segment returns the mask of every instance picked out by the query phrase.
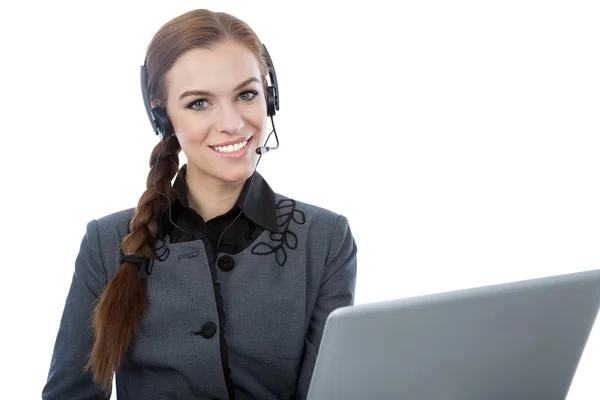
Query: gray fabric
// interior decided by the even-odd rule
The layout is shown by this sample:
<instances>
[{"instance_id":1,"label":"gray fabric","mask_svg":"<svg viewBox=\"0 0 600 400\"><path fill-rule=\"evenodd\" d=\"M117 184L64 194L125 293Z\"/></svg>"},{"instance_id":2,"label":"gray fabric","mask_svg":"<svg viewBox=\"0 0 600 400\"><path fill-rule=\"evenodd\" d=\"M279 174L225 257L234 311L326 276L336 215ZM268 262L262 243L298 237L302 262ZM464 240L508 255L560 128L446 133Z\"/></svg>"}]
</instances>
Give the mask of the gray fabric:
<instances>
[{"instance_id":1,"label":"gray fabric","mask_svg":"<svg viewBox=\"0 0 600 400\"><path fill-rule=\"evenodd\" d=\"M279 232L264 231L245 251L232 255L236 266L228 273L217 268L223 298L226 321L225 331L233 380L236 386L236 399L305 399L307 393L326 318L333 309L354 303L357 262L357 248L347 220L344 216L316 206L294 201L277 194ZM211 320L218 325L217 307L203 241L168 243L169 257L164 261L156 260L148 285L149 311L142 321L123 364L116 374L118 400L139 399L227 399L219 346L219 332L209 339L189 333L200 331L203 324ZM90 316L97 297L120 265L119 246L133 212L131 208L89 222L75 264L75 269L56 340L47 382L43 390L42 399L102 399L99 389L82 370L92 343Z\"/></svg>"}]
</instances>

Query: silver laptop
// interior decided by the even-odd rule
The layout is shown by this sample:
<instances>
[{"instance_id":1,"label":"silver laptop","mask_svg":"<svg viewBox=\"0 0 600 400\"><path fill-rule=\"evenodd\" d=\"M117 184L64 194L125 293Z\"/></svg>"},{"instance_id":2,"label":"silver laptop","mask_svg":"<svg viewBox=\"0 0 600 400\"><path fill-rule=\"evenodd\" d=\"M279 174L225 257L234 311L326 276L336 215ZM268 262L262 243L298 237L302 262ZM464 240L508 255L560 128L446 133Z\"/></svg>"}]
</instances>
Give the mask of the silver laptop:
<instances>
[{"instance_id":1,"label":"silver laptop","mask_svg":"<svg viewBox=\"0 0 600 400\"><path fill-rule=\"evenodd\" d=\"M327 320L308 395L308 400L396 399L419 400L486 400L505 399L552 400L565 399L600 307L600 270L589 271L390 301L344 307L332 312Z\"/></svg>"}]
</instances>

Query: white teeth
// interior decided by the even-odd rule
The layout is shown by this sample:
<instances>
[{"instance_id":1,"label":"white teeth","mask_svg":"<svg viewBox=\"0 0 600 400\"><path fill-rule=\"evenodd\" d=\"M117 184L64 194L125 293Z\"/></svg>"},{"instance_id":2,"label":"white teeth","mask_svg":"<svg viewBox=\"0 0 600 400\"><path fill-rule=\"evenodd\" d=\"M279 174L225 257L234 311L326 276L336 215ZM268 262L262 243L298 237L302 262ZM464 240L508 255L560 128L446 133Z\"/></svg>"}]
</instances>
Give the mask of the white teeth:
<instances>
[{"instance_id":1,"label":"white teeth","mask_svg":"<svg viewBox=\"0 0 600 400\"><path fill-rule=\"evenodd\" d=\"M247 145L248 141L246 140L237 144L233 145L224 146L212 147L216 150L223 153L229 153L241 150L242 149Z\"/></svg>"}]
</instances>

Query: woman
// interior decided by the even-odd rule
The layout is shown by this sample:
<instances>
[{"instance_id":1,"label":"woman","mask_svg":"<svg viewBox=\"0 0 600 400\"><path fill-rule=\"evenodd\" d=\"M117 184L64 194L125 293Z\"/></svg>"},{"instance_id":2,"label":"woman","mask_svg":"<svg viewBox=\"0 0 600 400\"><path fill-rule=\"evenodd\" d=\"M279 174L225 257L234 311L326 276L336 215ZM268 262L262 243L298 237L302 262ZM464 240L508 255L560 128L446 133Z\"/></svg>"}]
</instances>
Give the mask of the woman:
<instances>
[{"instance_id":1,"label":"woman","mask_svg":"<svg viewBox=\"0 0 600 400\"><path fill-rule=\"evenodd\" d=\"M110 397L114 373L118 399L274 399L306 397L326 318L336 308L353 304L356 275L356 246L346 217L275 193L255 169L262 154L267 122L279 106L276 79L269 55L249 26L231 15L196 9L171 20L158 31L149 46L142 74L144 97L154 127L161 140L152 152L147 187L135 209L124 210L89 222L81 246L56 341L47 382L43 390L43 399L94 399ZM184 152L189 162L179 169L178 151ZM269 72L273 86L267 86Z\"/></svg>"}]
</instances>

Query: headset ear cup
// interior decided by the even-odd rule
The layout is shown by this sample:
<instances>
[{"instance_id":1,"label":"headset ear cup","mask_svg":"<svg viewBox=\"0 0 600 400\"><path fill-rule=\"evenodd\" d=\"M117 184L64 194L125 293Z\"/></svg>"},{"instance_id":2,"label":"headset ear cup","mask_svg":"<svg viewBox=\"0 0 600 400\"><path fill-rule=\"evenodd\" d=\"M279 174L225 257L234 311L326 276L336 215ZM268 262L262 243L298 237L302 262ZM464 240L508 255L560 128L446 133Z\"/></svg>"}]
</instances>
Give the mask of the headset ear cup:
<instances>
[{"instance_id":1,"label":"headset ear cup","mask_svg":"<svg viewBox=\"0 0 600 400\"><path fill-rule=\"evenodd\" d=\"M155 118L156 124L159 131L159 135L162 138L167 138L171 136L173 132L173 128L171 122L166 113L165 109L161 107L157 107L151 110Z\"/></svg>"},{"instance_id":2,"label":"headset ear cup","mask_svg":"<svg viewBox=\"0 0 600 400\"><path fill-rule=\"evenodd\" d=\"M268 86L267 89L267 113L269 117L274 116L276 112L276 92L274 87L272 86Z\"/></svg>"}]
</instances>

